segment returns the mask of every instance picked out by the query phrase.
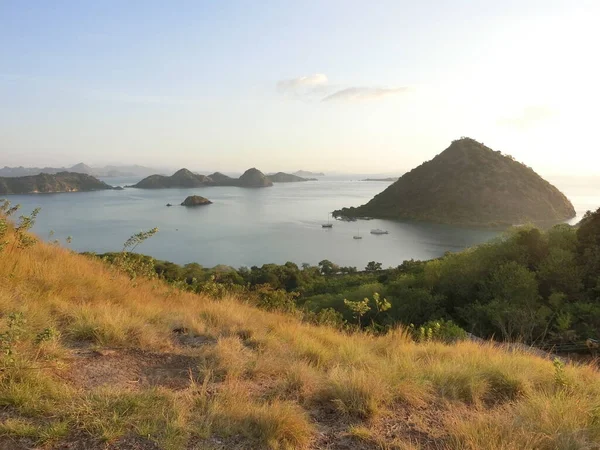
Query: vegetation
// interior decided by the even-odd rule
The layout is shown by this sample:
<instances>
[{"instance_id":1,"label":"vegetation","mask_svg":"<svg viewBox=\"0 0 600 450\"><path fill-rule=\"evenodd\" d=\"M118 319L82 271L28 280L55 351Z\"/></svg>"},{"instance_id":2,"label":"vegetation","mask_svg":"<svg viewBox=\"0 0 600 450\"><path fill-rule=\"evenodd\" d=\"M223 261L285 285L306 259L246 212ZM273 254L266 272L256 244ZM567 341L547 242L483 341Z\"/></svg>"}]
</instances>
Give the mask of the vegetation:
<instances>
[{"instance_id":1,"label":"vegetation","mask_svg":"<svg viewBox=\"0 0 600 450\"><path fill-rule=\"evenodd\" d=\"M411 219L453 224L485 226L499 226L547 221L561 221L575 216L575 211L570 201L555 187L543 179L530 168L499 152L493 150L470 138L463 138L453 142L445 151L404 175L397 181L366 204L357 208L344 208L334 212L334 216L357 217L368 217Z\"/></svg>"},{"instance_id":2,"label":"vegetation","mask_svg":"<svg viewBox=\"0 0 600 450\"><path fill-rule=\"evenodd\" d=\"M560 227L545 233L523 228L502 241L427 263L408 262L393 270L322 275L321 267L340 273L343 269L325 262L319 267L294 268L291 264L236 271L223 267L210 270L162 264L162 276L179 270L209 278L165 283L154 270L133 276L116 266L44 242L19 248L15 225L4 219L1 240L7 243L0 255L0 405L2 409L0 447L101 448L239 448L301 449L306 448L433 448L440 449L593 448L600 440L600 375L594 367L544 359L517 349L505 350L502 346L460 340L461 330L444 320L407 328L390 325L385 333L372 327L411 304L401 304L388 293L414 291L413 305L421 294L431 301L418 311L424 318L437 307L462 307L459 300L484 291L490 303L506 301L505 296L516 294L519 302L531 309L532 277L537 282L539 297L549 301L548 288L561 316L570 312L573 288L593 320L590 295L598 287L593 275L600 213L590 214L577 231ZM307 323L308 313L299 318L298 307L325 290L348 289L353 282L357 297L341 296L358 306L342 309L350 321L360 322L365 331ZM151 230L131 237L121 254L129 254L132 272L146 259L129 251L156 232ZM582 287L560 271L570 256L575 258L570 270L578 274ZM499 287L502 281L515 278L508 292ZM252 279L249 287L237 282L237 277ZM188 286L203 286L198 292L187 292ZM469 285L476 274L483 282ZM492 271L490 260L498 260Z\"/></svg>"},{"instance_id":3,"label":"vegetation","mask_svg":"<svg viewBox=\"0 0 600 450\"><path fill-rule=\"evenodd\" d=\"M88 191L114 189L109 185L88 174L69 172L59 172L61 173L51 174L43 173L36 175L17 177L0 177L0 194L19 194L42 193L52 193L67 192Z\"/></svg>"},{"instance_id":4,"label":"vegetation","mask_svg":"<svg viewBox=\"0 0 600 450\"><path fill-rule=\"evenodd\" d=\"M527 226L512 229L496 240L460 253L450 253L431 261L407 261L395 268L383 269L381 264L371 260L361 272L354 267L341 267L327 260L321 261L317 267L305 264L300 267L290 262L283 265L267 264L257 267L235 269L224 265L209 269L196 264L181 266L140 255L134 256L152 267L157 276L182 288L197 293L213 293L216 297L229 293L248 296L271 294L269 309L295 310L297 315L318 323L320 319L343 328L361 328L382 333L398 325L431 328L432 324L449 322L482 338L522 342L546 348L556 346L586 347L583 343L588 339L600 340L600 210L586 215L579 227L557 225L547 231ZM376 303L380 297L388 303L382 310ZM103 255L110 261L116 254Z\"/></svg>"}]
</instances>

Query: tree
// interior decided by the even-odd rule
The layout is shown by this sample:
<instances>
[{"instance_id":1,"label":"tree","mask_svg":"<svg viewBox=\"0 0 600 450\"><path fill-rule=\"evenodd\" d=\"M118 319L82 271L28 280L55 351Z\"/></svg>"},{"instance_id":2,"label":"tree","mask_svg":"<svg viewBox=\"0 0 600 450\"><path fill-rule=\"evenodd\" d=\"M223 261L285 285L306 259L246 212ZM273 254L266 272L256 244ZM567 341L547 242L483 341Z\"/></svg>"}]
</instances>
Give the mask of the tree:
<instances>
[{"instance_id":1,"label":"tree","mask_svg":"<svg viewBox=\"0 0 600 450\"><path fill-rule=\"evenodd\" d=\"M370 261L365 268L365 271L370 272L376 272L382 270L382 263L373 261Z\"/></svg>"}]
</instances>

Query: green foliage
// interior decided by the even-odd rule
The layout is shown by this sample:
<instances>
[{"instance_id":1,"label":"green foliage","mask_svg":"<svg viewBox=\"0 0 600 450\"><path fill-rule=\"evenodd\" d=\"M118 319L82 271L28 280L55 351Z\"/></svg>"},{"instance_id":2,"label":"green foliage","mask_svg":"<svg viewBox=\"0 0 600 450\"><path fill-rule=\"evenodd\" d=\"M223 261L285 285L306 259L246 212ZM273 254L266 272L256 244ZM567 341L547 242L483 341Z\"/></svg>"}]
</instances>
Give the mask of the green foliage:
<instances>
[{"instance_id":1,"label":"green foliage","mask_svg":"<svg viewBox=\"0 0 600 450\"><path fill-rule=\"evenodd\" d=\"M466 339L468 334L461 328L450 320L439 319L430 321L417 328L414 324L410 325L409 329L414 339L418 342L431 342L435 341L447 343L450 343Z\"/></svg>"},{"instance_id":2,"label":"green foliage","mask_svg":"<svg viewBox=\"0 0 600 450\"><path fill-rule=\"evenodd\" d=\"M376 272L382 270L382 263L377 262L373 261L370 261L365 268L365 271L370 272Z\"/></svg>"},{"instance_id":3,"label":"green foliage","mask_svg":"<svg viewBox=\"0 0 600 450\"><path fill-rule=\"evenodd\" d=\"M341 267L328 260L323 260L316 266L305 263L299 267L291 262L281 265L272 264L236 269L225 266L205 268L197 264L179 265L138 255L145 263L143 273L153 272L177 288L203 293L215 298L230 294L239 295L266 309L302 313L306 320L340 327L345 326L368 328L379 332L399 323L408 326L412 323L419 340L436 335L436 323L440 324L443 339L451 340L461 338L464 329L480 337L517 341L547 346L600 338L600 211L589 213L578 228L562 224L543 232L528 225L512 229L496 240L459 253L447 253L443 257L428 261L406 261L396 268L382 269L379 263L371 261L364 271Z\"/></svg>"}]
</instances>

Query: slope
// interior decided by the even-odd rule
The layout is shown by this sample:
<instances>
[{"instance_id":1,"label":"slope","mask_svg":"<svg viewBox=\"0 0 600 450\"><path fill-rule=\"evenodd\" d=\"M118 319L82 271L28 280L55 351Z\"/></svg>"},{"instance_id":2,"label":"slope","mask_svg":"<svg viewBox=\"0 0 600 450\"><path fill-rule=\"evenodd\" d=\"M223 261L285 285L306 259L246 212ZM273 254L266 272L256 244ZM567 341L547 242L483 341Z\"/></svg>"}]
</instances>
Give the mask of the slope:
<instances>
[{"instance_id":1,"label":"slope","mask_svg":"<svg viewBox=\"0 0 600 450\"><path fill-rule=\"evenodd\" d=\"M10 225L0 240L9 242L0 255L0 296L2 357L0 369L0 448L43 448L230 449L262 448L281 449L347 449L392 448L400 449L593 448L600 438L600 375L590 366L563 366L517 351L510 353L490 345L465 342L451 346L435 342L415 344L400 329L385 335L341 332L330 327L310 325L293 316L256 309L250 299L227 294L193 295L156 279L130 278L99 261L53 245L39 243L24 249L13 247L15 232Z\"/></svg>"}]
</instances>

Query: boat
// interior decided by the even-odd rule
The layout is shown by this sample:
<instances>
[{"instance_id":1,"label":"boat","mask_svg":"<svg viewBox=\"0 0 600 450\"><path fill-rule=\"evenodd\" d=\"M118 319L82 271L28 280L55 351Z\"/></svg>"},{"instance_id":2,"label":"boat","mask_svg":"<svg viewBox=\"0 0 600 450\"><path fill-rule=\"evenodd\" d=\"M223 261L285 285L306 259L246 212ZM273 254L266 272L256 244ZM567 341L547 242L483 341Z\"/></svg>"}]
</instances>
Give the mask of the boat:
<instances>
[{"instance_id":1,"label":"boat","mask_svg":"<svg viewBox=\"0 0 600 450\"><path fill-rule=\"evenodd\" d=\"M332 228L333 226L333 225L330 221L330 217L328 213L328 219L326 224L322 224L322 228Z\"/></svg>"},{"instance_id":2,"label":"boat","mask_svg":"<svg viewBox=\"0 0 600 450\"><path fill-rule=\"evenodd\" d=\"M360 236L360 231L358 228L358 232L357 235L355 235L354 234L353 239L362 239L362 236Z\"/></svg>"},{"instance_id":3,"label":"boat","mask_svg":"<svg viewBox=\"0 0 600 450\"><path fill-rule=\"evenodd\" d=\"M389 234L390 233L386 230L376 229L372 229L370 233L372 234L379 235Z\"/></svg>"}]
</instances>

